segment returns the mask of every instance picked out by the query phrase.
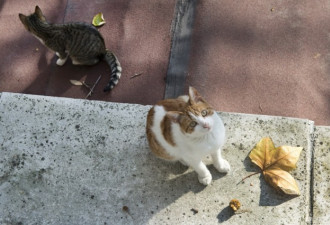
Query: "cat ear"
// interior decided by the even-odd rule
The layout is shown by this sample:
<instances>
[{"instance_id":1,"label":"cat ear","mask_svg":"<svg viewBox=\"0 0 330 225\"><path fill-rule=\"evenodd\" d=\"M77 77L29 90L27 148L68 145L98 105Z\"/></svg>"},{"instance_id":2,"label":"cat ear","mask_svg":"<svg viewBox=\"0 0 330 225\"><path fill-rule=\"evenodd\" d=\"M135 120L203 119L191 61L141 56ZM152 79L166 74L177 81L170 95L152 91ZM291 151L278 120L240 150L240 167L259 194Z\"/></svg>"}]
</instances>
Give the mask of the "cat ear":
<instances>
[{"instance_id":1,"label":"cat ear","mask_svg":"<svg viewBox=\"0 0 330 225\"><path fill-rule=\"evenodd\" d=\"M166 113L166 116L173 122L178 123L180 119L181 113L179 112L174 111L170 111Z\"/></svg>"},{"instance_id":2,"label":"cat ear","mask_svg":"<svg viewBox=\"0 0 330 225\"><path fill-rule=\"evenodd\" d=\"M41 20L45 21L45 18L41 10L38 5L35 7L35 13Z\"/></svg>"},{"instance_id":3,"label":"cat ear","mask_svg":"<svg viewBox=\"0 0 330 225\"><path fill-rule=\"evenodd\" d=\"M26 21L26 16L20 13L19 14L19 18L24 25L25 19Z\"/></svg>"},{"instance_id":4,"label":"cat ear","mask_svg":"<svg viewBox=\"0 0 330 225\"><path fill-rule=\"evenodd\" d=\"M189 89L189 98L190 104L195 104L201 102L205 102L201 95L199 93L195 88L190 86Z\"/></svg>"},{"instance_id":5,"label":"cat ear","mask_svg":"<svg viewBox=\"0 0 330 225\"><path fill-rule=\"evenodd\" d=\"M36 14L41 13L42 13L41 10L37 4L35 8L35 13L38 13Z\"/></svg>"}]
</instances>

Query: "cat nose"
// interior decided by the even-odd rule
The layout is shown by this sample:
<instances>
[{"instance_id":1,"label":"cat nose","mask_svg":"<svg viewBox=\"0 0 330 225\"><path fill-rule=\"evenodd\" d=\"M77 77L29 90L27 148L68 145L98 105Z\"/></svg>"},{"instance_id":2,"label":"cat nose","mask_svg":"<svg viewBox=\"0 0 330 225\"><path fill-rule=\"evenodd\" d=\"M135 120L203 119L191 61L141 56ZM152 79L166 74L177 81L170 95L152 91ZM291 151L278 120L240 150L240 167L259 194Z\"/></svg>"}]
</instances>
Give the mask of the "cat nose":
<instances>
[{"instance_id":1,"label":"cat nose","mask_svg":"<svg viewBox=\"0 0 330 225\"><path fill-rule=\"evenodd\" d=\"M209 130L210 129L210 125L208 123L204 123L203 125L203 129L204 128Z\"/></svg>"}]
</instances>

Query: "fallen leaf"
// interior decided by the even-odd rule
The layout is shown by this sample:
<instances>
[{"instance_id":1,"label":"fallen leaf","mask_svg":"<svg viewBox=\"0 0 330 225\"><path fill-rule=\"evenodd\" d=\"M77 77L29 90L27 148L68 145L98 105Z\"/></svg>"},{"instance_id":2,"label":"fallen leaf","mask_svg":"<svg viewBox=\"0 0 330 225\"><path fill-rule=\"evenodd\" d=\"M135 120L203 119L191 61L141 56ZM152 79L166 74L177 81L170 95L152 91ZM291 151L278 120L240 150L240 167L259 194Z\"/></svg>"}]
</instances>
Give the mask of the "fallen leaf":
<instances>
[{"instance_id":1,"label":"fallen leaf","mask_svg":"<svg viewBox=\"0 0 330 225\"><path fill-rule=\"evenodd\" d=\"M268 137L267 137L260 140L259 142L249 155L250 159L261 169L265 179L269 184L278 190L283 192L289 195L301 195L297 184L293 177L287 172L296 168L296 164L299 158L301 152L303 148L301 147L282 146L275 148L273 141Z\"/></svg>"},{"instance_id":2,"label":"fallen leaf","mask_svg":"<svg viewBox=\"0 0 330 225\"><path fill-rule=\"evenodd\" d=\"M70 80L70 82L74 85L79 86L83 85L83 83L79 81L75 80Z\"/></svg>"},{"instance_id":3,"label":"fallen leaf","mask_svg":"<svg viewBox=\"0 0 330 225\"><path fill-rule=\"evenodd\" d=\"M104 17L102 13L99 13L97 14L93 17L92 24L97 27L99 26L103 26L101 25L105 24L105 22Z\"/></svg>"}]
</instances>

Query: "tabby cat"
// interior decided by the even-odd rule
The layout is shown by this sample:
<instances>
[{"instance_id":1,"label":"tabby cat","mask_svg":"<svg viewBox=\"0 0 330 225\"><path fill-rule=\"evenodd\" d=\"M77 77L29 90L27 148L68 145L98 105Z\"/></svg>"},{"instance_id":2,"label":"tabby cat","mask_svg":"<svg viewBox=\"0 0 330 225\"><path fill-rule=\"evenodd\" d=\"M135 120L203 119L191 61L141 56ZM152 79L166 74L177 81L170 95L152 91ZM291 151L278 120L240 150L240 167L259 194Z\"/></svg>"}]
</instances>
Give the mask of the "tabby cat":
<instances>
[{"instance_id":1,"label":"tabby cat","mask_svg":"<svg viewBox=\"0 0 330 225\"><path fill-rule=\"evenodd\" d=\"M148 112L146 129L147 137L151 150L157 157L171 161L179 161L185 165L190 166L197 172L198 176L199 182L205 185L211 184L212 179L211 174L201 159L206 155L211 154L213 160L213 164L218 171L222 173L226 173L230 171L230 165L221 155L221 150L225 141L225 130L224 125L221 119L218 115L202 97L194 87L189 87L189 96L181 96L176 99L169 99L160 101L153 107Z\"/></svg>"},{"instance_id":2,"label":"tabby cat","mask_svg":"<svg viewBox=\"0 0 330 225\"><path fill-rule=\"evenodd\" d=\"M64 24L51 24L47 22L40 8L36 5L34 13L28 16L19 13L19 18L27 30L39 40L43 44L50 49L54 51L59 58L56 63L60 66L64 65L69 55L74 65L93 65L97 63L101 60L105 60L110 67L111 71L111 77L109 82L103 91L110 91L118 82L120 78L122 69L117 58L113 53L106 49L104 39L97 29L90 24L77 22Z\"/></svg>"}]
</instances>

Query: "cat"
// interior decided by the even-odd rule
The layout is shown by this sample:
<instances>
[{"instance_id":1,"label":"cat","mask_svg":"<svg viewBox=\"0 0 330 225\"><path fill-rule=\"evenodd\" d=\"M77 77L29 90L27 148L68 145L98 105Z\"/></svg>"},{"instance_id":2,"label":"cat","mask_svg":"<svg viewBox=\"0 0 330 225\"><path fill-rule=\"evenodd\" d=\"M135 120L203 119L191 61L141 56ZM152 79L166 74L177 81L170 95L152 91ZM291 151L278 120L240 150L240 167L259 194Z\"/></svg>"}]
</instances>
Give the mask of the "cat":
<instances>
[{"instance_id":1,"label":"cat","mask_svg":"<svg viewBox=\"0 0 330 225\"><path fill-rule=\"evenodd\" d=\"M197 172L198 176L199 182L205 185L211 184L212 179L212 175L202 161L203 157L209 154L212 156L213 164L218 171L222 173L226 173L230 171L230 165L221 155L221 150L225 142L225 128L223 122L216 112L202 97L195 88L189 86L189 95L181 96L175 99L167 99L159 102L149 110L147 117L146 132L148 142L152 152L158 157L170 161L179 161L183 164L191 167Z\"/></svg>"},{"instance_id":2,"label":"cat","mask_svg":"<svg viewBox=\"0 0 330 225\"><path fill-rule=\"evenodd\" d=\"M40 8L37 5L33 14L26 16L20 13L19 16L20 21L23 23L24 27L44 45L55 52L58 57L56 64L60 66L64 65L69 55L74 65L93 65L97 63L101 60L104 60L110 66L111 72L111 77L109 82L104 89L104 91L111 91L118 82L121 76L122 69L117 58L113 53L106 49L103 37L95 27L86 23L76 22L64 24L52 24L48 23Z\"/></svg>"}]
</instances>

